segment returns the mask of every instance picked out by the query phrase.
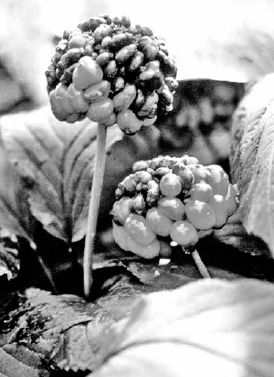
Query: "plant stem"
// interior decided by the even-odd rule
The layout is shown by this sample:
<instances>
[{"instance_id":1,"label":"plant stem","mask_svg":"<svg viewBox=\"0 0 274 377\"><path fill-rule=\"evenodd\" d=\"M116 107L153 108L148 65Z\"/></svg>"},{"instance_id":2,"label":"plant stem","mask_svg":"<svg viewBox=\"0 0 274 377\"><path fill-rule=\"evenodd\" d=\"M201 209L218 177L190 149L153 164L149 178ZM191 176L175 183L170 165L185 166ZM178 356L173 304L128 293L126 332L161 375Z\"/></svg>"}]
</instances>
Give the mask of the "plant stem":
<instances>
[{"instance_id":1,"label":"plant stem","mask_svg":"<svg viewBox=\"0 0 274 377\"><path fill-rule=\"evenodd\" d=\"M44 262L42 257L37 253L37 259L41 267L48 282L51 287L51 289L54 294L58 294L58 290L55 284L54 279L52 275L51 271L46 265Z\"/></svg>"},{"instance_id":2,"label":"plant stem","mask_svg":"<svg viewBox=\"0 0 274 377\"><path fill-rule=\"evenodd\" d=\"M99 210L101 194L103 184L103 180L105 168L106 154L106 128L103 124L98 124L97 129L97 142L96 147L95 166L94 168L92 186L89 207L87 229L85 241L84 256L83 262L84 276L84 293L86 298L89 299L91 296L91 290L93 281L92 268L92 262L95 239L97 227L97 221Z\"/></svg>"},{"instance_id":3,"label":"plant stem","mask_svg":"<svg viewBox=\"0 0 274 377\"><path fill-rule=\"evenodd\" d=\"M211 278L211 276L208 271L201 258L197 250L195 248L194 251L191 252L191 255L200 273L203 278Z\"/></svg>"}]
</instances>

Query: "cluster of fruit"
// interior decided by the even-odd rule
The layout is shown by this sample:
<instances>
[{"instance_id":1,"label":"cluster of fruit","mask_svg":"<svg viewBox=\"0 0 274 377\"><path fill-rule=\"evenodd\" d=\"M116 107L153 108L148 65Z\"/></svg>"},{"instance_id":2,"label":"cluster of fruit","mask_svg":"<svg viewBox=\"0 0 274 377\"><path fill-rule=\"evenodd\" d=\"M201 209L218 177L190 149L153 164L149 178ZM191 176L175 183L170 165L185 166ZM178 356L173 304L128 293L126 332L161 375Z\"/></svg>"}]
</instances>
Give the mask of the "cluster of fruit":
<instances>
[{"instance_id":1,"label":"cluster of fruit","mask_svg":"<svg viewBox=\"0 0 274 377\"><path fill-rule=\"evenodd\" d=\"M149 160L136 162L133 166L133 173L126 177L118 186L115 193L117 199L111 212L113 219L113 234L115 242L123 249L134 253L145 258L153 258L157 256L168 257L171 253L171 246L180 245L184 248L189 248L195 245L199 239L211 233L214 228L220 228L226 223L228 218L236 211L238 200L237 188L229 182L228 176L220 166L216 165L202 166L196 158L185 155L179 158L167 156L162 156Z\"/></svg>"},{"instance_id":2,"label":"cluster of fruit","mask_svg":"<svg viewBox=\"0 0 274 377\"><path fill-rule=\"evenodd\" d=\"M200 145L198 147L201 152L197 154L201 160L206 163L219 162L221 163L229 157L230 151L230 132L232 119L232 115L244 93L244 85L240 83L223 82L210 80L181 81L174 97L173 110L168 116L158 120L158 126L161 132L160 139L162 154L168 154L171 150L179 155L185 153L196 154L195 143Z\"/></svg>"},{"instance_id":3,"label":"cluster of fruit","mask_svg":"<svg viewBox=\"0 0 274 377\"><path fill-rule=\"evenodd\" d=\"M46 73L51 106L54 114L58 119L73 123L87 116L92 120L107 126L117 123L124 132L134 134L143 126L147 126L154 123L158 115L172 110L173 94L178 85L175 79L177 70L174 61L168 54L164 41L154 36L150 28L138 26L132 27L129 18L104 16L90 19L79 25L77 29L70 32L64 32L63 37L56 47L56 52Z\"/></svg>"}]
</instances>

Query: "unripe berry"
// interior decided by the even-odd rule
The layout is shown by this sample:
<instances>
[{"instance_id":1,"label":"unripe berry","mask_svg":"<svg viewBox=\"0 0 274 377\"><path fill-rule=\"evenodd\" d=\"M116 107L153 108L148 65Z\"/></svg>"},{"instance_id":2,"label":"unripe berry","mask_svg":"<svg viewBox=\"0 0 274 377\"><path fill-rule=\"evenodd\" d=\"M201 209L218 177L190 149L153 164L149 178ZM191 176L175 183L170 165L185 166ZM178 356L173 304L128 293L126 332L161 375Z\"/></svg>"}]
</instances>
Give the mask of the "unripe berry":
<instances>
[{"instance_id":1,"label":"unripe berry","mask_svg":"<svg viewBox=\"0 0 274 377\"><path fill-rule=\"evenodd\" d=\"M172 173L169 173L167 174L161 178L160 183L160 190L162 194L168 197L175 197L181 193L182 187L180 179L177 175Z\"/></svg>"},{"instance_id":2,"label":"unripe berry","mask_svg":"<svg viewBox=\"0 0 274 377\"><path fill-rule=\"evenodd\" d=\"M216 221L215 215L213 210L209 204L207 203L196 200L194 201L190 200L186 203L185 207L185 211L187 218L195 227L196 228L202 230L206 230L211 228L215 225Z\"/></svg>"},{"instance_id":3,"label":"unripe berry","mask_svg":"<svg viewBox=\"0 0 274 377\"><path fill-rule=\"evenodd\" d=\"M156 234L160 236L167 237L169 234L172 223L172 221L167 217L160 212L158 208L152 208L147 211L146 218L147 223L150 227Z\"/></svg>"},{"instance_id":4,"label":"unripe berry","mask_svg":"<svg viewBox=\"0 0 274 377\"><path fill-rule=\"evenodd\" d=\"M126 230L133 240L141 245L149 245L156 237L155 233L152 230L148 225L146 221L143 216L135 214L130 214L127 218L125 222L125 228Z\"/></svg>"},{"instance_id":5,"label":"unripe berry","mask_svg":"<svg viewBox=\"0 0 274 377\"><path fill-rule=\"evenodd\" d=\"M194 182L194 176L192 172L185 164L181 163L176 163L173 167L172 172L180 177L182 186L182 190L185 192L189 191L192 187Z\"/></svg>"},{"instance_id":6,"label":"unripe berry","mask_svg":"<svg viewBox=\"0 0 274 377\"><path fill-rule=\"evenodd\" d=\"M210 173L206 167L202 165L198 164L191 164L187 166L191 169L191 170L194 176L194 183L199 183L197 182L203 181L208 182L208 179L210 179Z\"/></svg>"},{"instance_id":7,"label":"unripe berry","mask_svg":"<svg viewBox=\"0 0 274 377\"><path fill-rule=\"evenodd\" d=\"M162 214L169 218L170 219L175 221L182 220L184 215L185 210L184 205L180 199L176 198L163 198L159 200L158 204L158 208Z\"/></svg>"},{"instance_id":8,"label":"unripe berry","mask_svg":"<svg viewBox=\"0 0 274 377\"><path fill-rule=\"evenodd\" d=\"M181 246L186 247L194 246L198 241L198 235L197 231L193 225L187 221L177 221L173 223L170 231L170 235L171 239Z\"/></svg>"},{"instance_id":9,"label":"unripe berry","mask_svg":"<svg viewBox=\"0 0 274 377\"><path fill-rule=\"evenodd\" d=\"M112 209L111 214L113 216L113 220L117 223L123 225L126 219L130 213L132 208L132 199L128 197L122 197L120 200L115 202Z\"/></svg>"}]
</instances>

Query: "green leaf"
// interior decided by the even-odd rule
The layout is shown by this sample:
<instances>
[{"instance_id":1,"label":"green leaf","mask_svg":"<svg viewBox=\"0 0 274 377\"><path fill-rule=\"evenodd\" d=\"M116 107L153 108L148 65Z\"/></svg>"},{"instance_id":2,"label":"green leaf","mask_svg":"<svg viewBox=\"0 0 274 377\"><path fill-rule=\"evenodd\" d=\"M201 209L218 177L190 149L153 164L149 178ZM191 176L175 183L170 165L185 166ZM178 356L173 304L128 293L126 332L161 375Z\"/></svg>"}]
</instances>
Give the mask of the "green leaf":
<instances>
[{"instance_id":1,"label":"green leaf","mask_svg":"<svg viewBox=\"0 0 274 377\"><path fill-rule=\"evenodd\" d=\"M98 377L118 376L143 377L157 376L162 377L197 377L203 376L220 377L272 377L274 372L273 342L274 326L273 318L274 312L274 288L272 284L253 280L240 280L232 282L227 282L213 279L196 282L175 290L150 294L139 300L129 317L111 326L106 334L106 346L103 366L91 376Z\"/></svg>"},{"instance_id":2,"label":"green leaf","mask_svg":"<svg viewBox=\"0 0 274 377\"><path fill-rule=\"evenodd\" d=\"M32 231L33 219L30 213L27 197L27 192L25 191L22 183L20 177L10 162L7 153L0 141L0 219L0 227L8 230L11 232L31 240L32 236Z\"/></svg>"},{"instance_id":3,"label":"green leaf","mask_svg":"<svg viewBox=\"0 0 274 377\"><path fill-rule=\"evenodd\" d=\"M85 234L92 175L96 145L97 124L86 120L73 125L57 121L48 107L28 113L24 113L3 117L1 123L2 140L12 162L16 167L23 180L28 183L28 199L31 212L35 218L39 220L47 231L54 236L69 242L79 241ZM108 129L107 149L117 141L121 139L122 135L121 131L116 126Z\"/></svg>"},{"instance_id":4,"label":"green leaf","mask_svg":"<svg viewBox=\"0 0 274 377\"><path fill-rule=\"evenodd\" d=\"M232 174L234 181L238 183L239 190L241 195L240 200L240 213L243 224L247 232L259 237L267 244L273 256L274 254L274 236L273 232L274 216L274 203L273 199L274 191L274 136L273 132L274 110L274 96L273 92L274 78L274 74L267 76L249 90L249 92L241 103L235 115L232 130L232 153L231 158Z\"/></svg>"}]
</instances>

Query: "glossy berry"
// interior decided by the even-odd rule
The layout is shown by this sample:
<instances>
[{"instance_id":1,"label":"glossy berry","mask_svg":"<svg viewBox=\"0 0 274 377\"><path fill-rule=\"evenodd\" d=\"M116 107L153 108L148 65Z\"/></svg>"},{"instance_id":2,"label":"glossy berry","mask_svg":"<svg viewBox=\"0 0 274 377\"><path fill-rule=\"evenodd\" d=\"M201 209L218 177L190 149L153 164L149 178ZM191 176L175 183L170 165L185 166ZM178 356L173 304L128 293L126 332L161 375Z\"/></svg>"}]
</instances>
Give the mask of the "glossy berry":
<instances>
[{"instance_id":1,"label":"glossy berry","mask_svg":"<svg viewBox=\"0 0 274 377\"><path fill-rule=\"evenodd\" d=\"M225 224L229 216L235 212L238 202L238 191L236 186L229 184L227 176L221 167L212 165L208 167L200 165L196 159L185 155L180 158L165 156L159 156L151 160L135 162L133 166L133 173L124 178L114 193L118 201L114 204L112 212L113 220L118 224L124 224L123 231L115 228L115 236L125 249L145 258L153 258L157 256L168 258L171 254L173 245L180 245L184 248L189 248L195 245L199 239L211 234L215 228L220 228ZM215 192L222 191L226 192L225 196Z\"/></svg>"},{"instance_id":2,"label":"glossy berry","mask_svg":"<svg viewBox=\"0 0 274 377\"><path fill-rule=\"evenodd\" d=\"M206 167L210 173L209 177L207 177L206 182L210 184L212 186L213 192L214 194L225 195L227 194L228 189L229 185L229 181L228 176L224 171L219 165L210 165Z\"/></svg>"},{"instance_id":3,"label":"glossy berry","mask_svg":"<svg viewBox=\"0 0 274 377\"><path fill-rule=\"evenodd\" d=\"M163 215L174 221L182 220L185 212L185 208L184 205L180 199L176 198L169 198L165 197L165 198L160 199L158 203L158 208Z\"/></svg>"},{"instance_id":4,"label":"glossy berry","mask_svg":"<svg viewBox=\"0 0 274 377\"><path fill-rule=\"evenodd\" d=\"M214 227L214 226L216 222L216 218L213 210L209 204L207 203L196 200L192 201L193 200L189 200L186 204L185 207L185 211L187 218L191 223L194 227L200 230L206 230L211 228Z\"/></svg>"},{"instance_id":5,"label":"glossy berry","mask_svg":"<svg viewBox=\"0 0 274 377\"><path fill-rule=\"evenodd\" d=\"M161 213L159 209L154 207L148 210L146 215L146 219L147 223L154 232L158 235L164 237L168 236L169 234L172 223L172 221L162 213Z\"/></svg>"},{"instance_id":6,"label":"glossy berry","mask_svg":"<svg viewBox=\"0 0 274 377\"><path fill-rule=\"evenodd\" d=\"M214 226L214 228L221 228L226 223L228 215L227 212L227 205L225 197L221 195L215 194L217 195L214 195L210 202L210 205L214 212L216 220L216 222Z\"/></svg>"},{"instance_id":7,"label":"glossy berry","mask_svg":"<svg viewBox=\"0 0 274 377\"><path fill-rule=\"evenodd\" d=\"M178 244L184 247L189 247L195 245L198 241L198 233L194 226L189 222L187 221L177 221L172 224L172 226L170 232L170 236L172 240L176 242Z\"/></svg>"},{"instance_id":8,"label":"glossy berry","mask_svg":"<svg viewBox=\"0 0 274 377\"><path fill-rule=\"evenodd\" d=\"M127 218L124 225L126 230L133 240L138 243L142 245L147 245L151 243L156 237L156 235L149 226L143 216L135 214L130 214Z\"/></svg>"},{"instance_id":9,"label":"glossy berry","mask_svg":"<svg viewBox=\"0 0 274 377\"><path fill-rule=\"evenodd\" d=\"M173 173L169 173L167 174L161 178L160 183L160 190L163 195L169 197L175 197L181 193L182 187L181 181L178 175L177 175Z\"/></svg>"},{"instance_id":10,"label":"glossy berry","mask_svg":"<svg viewBox=\"0 0 274 377\"><path fill-rule=\"evenodd\" d=\"M194 184L189 194L190 194L191 201L192 200L198 200L204 202L209 202L213 197L213 190L211 186L207 183L203 181L201 181L199 182Z\"/></svg>"},{"instance_id":11,"label":"glossy berry","mask_svg":"<svg viewBox=\"0 0 274 377\"><path fill-rule=\"evenodd\" d=\"M146 245L142 245L133 240L130 236L127 240L127 245L128 251L130 251L139 256L148 259L152 259L158 256L160 251L160 243L158 239L154 239L150 244Z\"/></svg>"},{"instance_id":12,"label":"glossy berry","mask_svg":"<svg viewBox=\"0 0 274 377\"><path fill-rule=\"evenodd\" d=\"M128 251L128 242L129 236L124 227L124 226L117 225L114 221L113 224L113 236L114 240L118 245L120 248L126 251Z\"/></svg>"}]
</instances>

